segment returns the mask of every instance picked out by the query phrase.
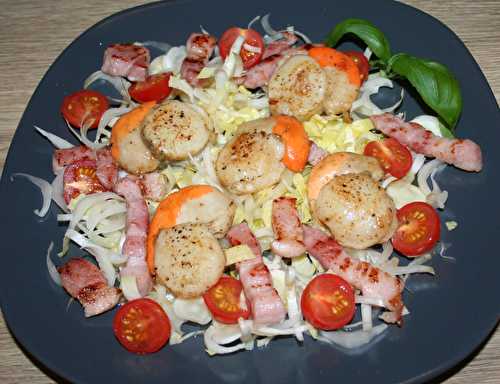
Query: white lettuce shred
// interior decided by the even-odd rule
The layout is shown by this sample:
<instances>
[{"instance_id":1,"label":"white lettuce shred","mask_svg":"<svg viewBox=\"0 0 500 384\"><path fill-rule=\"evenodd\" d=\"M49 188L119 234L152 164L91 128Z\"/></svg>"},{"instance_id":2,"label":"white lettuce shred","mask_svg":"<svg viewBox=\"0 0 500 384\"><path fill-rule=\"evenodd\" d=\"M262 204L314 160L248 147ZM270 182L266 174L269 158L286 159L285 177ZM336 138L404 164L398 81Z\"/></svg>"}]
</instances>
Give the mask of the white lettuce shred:
<instances>
[{"instance_id":1,"label":"white lettuce shred","mask_svg":"<svg viewBox=\"0 0 500 384\"><path fill-rule=\"evenodd\" d=\"M38 126L34 125L34 127L40 134L48 139L55 148L60 149L67 149L72 148L75 146L74 145L54 134L44 130Z\"/></svg>"},{"instance_id":2,"label":"white lettuce shred","mask_svg":"<svg viewBox=\"0 0 500 384\"><path fill-rule=\"evenodd\" d=\"M182 64L187 55L186 47L183 45L181 46L176 46L172 47L168 50L166 54L161 55L155 58L150 64L148 70L149 74L151 75L168 72L172 72L175 76L180 74Z\"/></svg>"},{"instance_id":3,"label":"white lettuce shred","mask_svg":"<svg viewBox=\"0 0 500 384\"><path fill-rule=\"evenodd\" d=\"M47 268L49 275L56 285L62 286L61 278L59 274L55 265L51 259L51 254L54 246L54 242L50 242L50 244L47 250L46 255L46 262Z\"/></svg>"},{"instance_id":4,"label":"white lettuce shred","mask_svg":"<svg viewBox=\"0 0 500 384\"><path fill-rule=\"evenodd\" d=\"M367 80L363 84L360 89L360 93L357 99L353 103L351 107L351 115L355 121L372 115L395 111L400 105L404 97L404 90L401 89L400 97L398 101L389 107L384 108L380 108L371 100L371 96L376 95L382 87L386 87L393 88L394 86L393 82L389 79L383 76L382 72L378 72L369 75Z\"/></svg>"},{"instance_id":5,"label":"white lettuce shred","mask_svg":"<svg viewBox=\"0 0 500 384\"><path fill-rule=\"evenodd\" d=\"M50 207L50 203L52 199L52 187L50 183L43 179L26 173L15 173L11 175L11 181L13 181L15 177L20 177L28 179L28 180L39 188L42 194L42 207L39 209L35 209L34 212L38 217L44 217L47 213Z\"/></svg>"}]
</instances>

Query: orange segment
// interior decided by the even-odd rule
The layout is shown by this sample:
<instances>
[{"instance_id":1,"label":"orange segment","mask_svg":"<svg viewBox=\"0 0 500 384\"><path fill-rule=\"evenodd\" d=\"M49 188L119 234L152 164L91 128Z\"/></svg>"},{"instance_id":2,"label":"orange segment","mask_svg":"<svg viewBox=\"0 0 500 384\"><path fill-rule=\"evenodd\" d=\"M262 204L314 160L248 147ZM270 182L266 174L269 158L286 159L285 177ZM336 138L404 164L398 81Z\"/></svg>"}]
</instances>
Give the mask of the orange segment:
<instances>
[{"instance_id":1,"label":"orange segment","mask_svg":"<svg viewBox=\"0 0 500 384\"><path fill-rule=\"evenodd\" d=\"M308 52L309 56L316 60L319 65L323 67L334 67L339 70L344 72L348 75L349 82L358 87L361 85L361 80L359 70L354 60L345 54L332 48L326 47L313 47Z\"/></svg>"},{"instance_id":2,"label":"orange segment","mask_svg":"<svg viewBox=\"0 0 500 384\"><path fill-rule=\"evenodd\" d=\"M141 105L127 113L121 116L115 124L112 129L111 138L111 152L113 159L117 162L119 162L119 143L131 132L138 127L147 114L154 106L157 103L153 101L151 102L147 102Z\"/></svg>"},{"instance_id":3,"label":"orange segment","mask_svg":"<svg viewBox=\"0 0 500 384\"><path fill-rule=\"evenodd\" d=\"M291 116L279 115L281 116L274 116L276 123L273 129L273 133L280 136L285 146L285 154L282 160L283 164L289 169L295 172L301 172L304 168L307 162L310 148L310 142L301 122Z\"/></svg>"},{"instance_id":4,"label":"orange segment","mask_svg":"<svg viewBox=\"0 0 500 384\"><path fill-rule=\"evenodd\" d=\"M156 238L160 230L170 228L176 225L177 218L184 203L189 200L198 198L215 190L213 187L206 185L193 185L184 188L167 196L158 206L149 227L147 239L147 262L150 273L154 275L154 247Z\"/></svg>"}]
</instances>

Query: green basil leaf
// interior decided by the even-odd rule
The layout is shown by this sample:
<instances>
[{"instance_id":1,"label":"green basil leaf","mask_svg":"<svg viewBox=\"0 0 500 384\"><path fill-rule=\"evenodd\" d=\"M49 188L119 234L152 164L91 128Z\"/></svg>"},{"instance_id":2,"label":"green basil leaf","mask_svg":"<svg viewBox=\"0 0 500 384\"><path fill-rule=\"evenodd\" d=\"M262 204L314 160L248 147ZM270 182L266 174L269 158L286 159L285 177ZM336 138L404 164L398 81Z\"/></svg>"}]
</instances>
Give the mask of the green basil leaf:
<instances>
[{"instance_id":1,"label":"green basil leaf","mask_svg":"<svg viewBox=\"0 0 500 384\"><path fill-rule=\"evenodd\" d=\"M391 53L389 43L384 34L374 25L367 20L361 19L350 18L336 25L329 34L325 42L327 46L334 47L346 33L352 33L361 39L372 51L375 55L385 63L390 59Z\"/></svg>"},{"instance_id":2,"label":"green basil leaf","mask_svg":"<svg viewBox=\"0 0 500 384\"><path fill-rule=\"evenodd\" d=\"M437 112L447 125L449 129L453 131L462 110L462 100L459 83L449 70L442 64L428 60L415 57L404 53L400 53L391 57L388 64L388 69L399 75L405 77L413 85L427 105Z\"/></svg>"},{"instance_id":3,"label":"green basil leaf","mask_svg":"<svg viewBox=\"0 0 500 384\"><path fill-rule=\"evenodd\" d=\"M454 134L445 126L440 122L439 125L439 129L443 137L452 139L455 138Z\"/></svg>"}]
</instances>

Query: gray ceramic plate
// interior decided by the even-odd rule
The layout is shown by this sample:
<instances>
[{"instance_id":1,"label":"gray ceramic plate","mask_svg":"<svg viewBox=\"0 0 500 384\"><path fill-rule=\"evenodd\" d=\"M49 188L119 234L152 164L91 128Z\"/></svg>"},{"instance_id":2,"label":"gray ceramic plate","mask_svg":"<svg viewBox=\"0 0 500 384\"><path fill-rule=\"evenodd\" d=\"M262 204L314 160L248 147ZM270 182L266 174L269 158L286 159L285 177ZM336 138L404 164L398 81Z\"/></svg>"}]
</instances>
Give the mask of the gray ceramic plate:
<instances>
[{"instance_id":1,"label":"gray ceramic plate","mask_svg":"<svg viewBox=\"0 0 500 384\"><path fill-rule=\"evenodd\" d=\"M50 68L31 98L13 140L0 186L3 224L0 253L3 257L0 279L2 309L11 331L28 352L57 375L79 383L188 382L218 383L223 382L310 383L323 381L344 383L377 382L383 383L422 382L435 377L450 369L471 354L489 334L498 321L499 307L498 303L500 259L493 241L500 237L498 221L500 186L494 167L500 163L498 120L499 112L495 99L480 69L461 41L439 21L411 7L388 1L367 2L355 1L308 0L306 10L284 1L252 0L240 5L236 2L175 1L138 7L109 17L85 32L67 48ZM305 32L315 41L321 41L334 24L348 17L368 18L386 33L394 52L402 51L444 62L459 79L463 90L464 110L457 129L458 135L476 140L483 149L485 166L481 174L468 174L449 167L441 175L442 186L451 193L443 220L452 218L460 224L453 232L443 231L443 241L452 245L447 254L457 259L454 263L435 257L433 263L438 277L422 276L411 278L403 298L411 312L402 328L391 327L381 339L360 351L349 353L308 339L301 345L289 337L274 341L268 348L211 359L204 351L202 340L198 338L149 356L138 356L127 353L115 340L110 326L113 312L91 319L84 319L81 307L75 303L67 309L68 295L50 281L45 264L45 250L52 239L59 248L64 228L56 222L57 209L53 206L48 216L40 221L31 211L41 202L38 192L26 182L11 183L8 176L15 172L27 172L51 180L51 146L33 131L33 123L69 139L70 135L59 115L59 103L65 95L80 88L86 76L100 67L104 47L113 42L157 40L180 44L201 25L218 36L229 26L246 25L253 16L272 12L274 26L290 24ZM410 117L421 113L421 108L408 96L403 108Z\"/></svg>"}]
</instances>

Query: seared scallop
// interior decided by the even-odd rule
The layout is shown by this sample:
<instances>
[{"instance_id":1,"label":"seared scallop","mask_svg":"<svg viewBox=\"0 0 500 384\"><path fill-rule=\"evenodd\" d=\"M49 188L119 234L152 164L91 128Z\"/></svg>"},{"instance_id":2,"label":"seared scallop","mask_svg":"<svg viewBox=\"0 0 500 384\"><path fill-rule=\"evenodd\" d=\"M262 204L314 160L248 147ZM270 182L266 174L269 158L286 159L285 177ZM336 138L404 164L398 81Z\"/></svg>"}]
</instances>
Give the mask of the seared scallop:
<instances>
[{"instance_id":1,"label":"seared scallop","mask_svg":"<svg viewBox=\"0 0 500 384\"><path fill-rule=\"evenodd\" d=\"M252 121L241 125L238 129L234 138L225 145L219 153L216 162L216 172L221 184L231 192L238 195L253 193L278 183L285 168L281 161L284 154L284 147L279 137L273 134L272 130L275 124L275 119L267 118Z\"/></svg>"},{"instance_id":2,"label":"seared scallop","mask_svg":"<svg viewBox=\"0 0 500 384\"><path fill-rule=\"evenodd\" d=\"M155 170L159 167L160 163L153 155L142 139L140 129L134 129L114 144L119 148L117 152L119 155L115 157L121 168L132 174L143 174L151 172Z\"/></svg>"},{"instance_id":3,"label":"seared scallop","mask_svg":"<svg viewBox=\"0 0 500 384\"><path fill-rule=\"evenodd\" d=\"M300 120L305 120L318 113L321 113L326 94L327 83L326 74L318 63L313 59L307 55L296 55L288 58L281 64L270 79L268 90L270 109L272 114L281 114L293 116Z\"/></svg>"},{"instance_id":4,"label":"seared scallop","mask_svg":"<svg viewBox=\"0 0 500 384\"><path fill-rule=\"evenodd\" d=\"M378 160L373 157L361 155L351 152L336 152L325 157L313 167L307 184L308 196L311 202L316 199L322 187L335 176L348 173L358 173L366 171L377 181L381 179L384 175L384 171L379 164Z\"/></svg>"},{"instance_id":5,"label":"seared scallop","mask_svg":"<svg viewBox=\"0 0 500 384\"><path fill-rule=\"evenodd\" d=\"M174 161L187 159L190 155L194 155L200 152L208 142L210 135L207 118L197 108L190 104L175 100L167 100L153 109L146 117L143 122L141 127L143 138L155 156L160 159Z\"/></svg>"},{"instance_id":6,"label":"seared scallop","mask_svg":"<svg viewBox=\"0 0 500 384\"><path fill-rule=\"evenodd\" d=\"M326 96L324 102L324 109L327 114L332 115L347 112L351 109L352 104L357 98L359 91L359 86L350 82L347 73L334 67L324 67L323 69L326 75Z\"/></svg>"},{"instance_id":7,"label":"seared scallop","mask_svg":"<svg viewBox=\"0 0 500 384\"><path fill-rule=\"evenodd\" d=\"M387 241L393 234L397 226L396 209L393 201L382 187L367 172L352 174L347 174L336 176L325 185L319 192L314 209L314 214L319 221L326 225L336 240L343 246L358 249L364 249L373 245Z\"/></svg>"},{"instance_id":8,"label":"seared scallop","mask_svg":"<svg viewBox=\"0 0 500 384\"><path fill-rule=\"evenodd\" d=\"M199 297L217 282L223 273L225 262L225 256L218 241L206 226L198 224L180 224L168 229L164 229L160 231L155 243L155 268L158 281L169 289L176 297L186 299Z\"/></svg>"}]
</instances>

